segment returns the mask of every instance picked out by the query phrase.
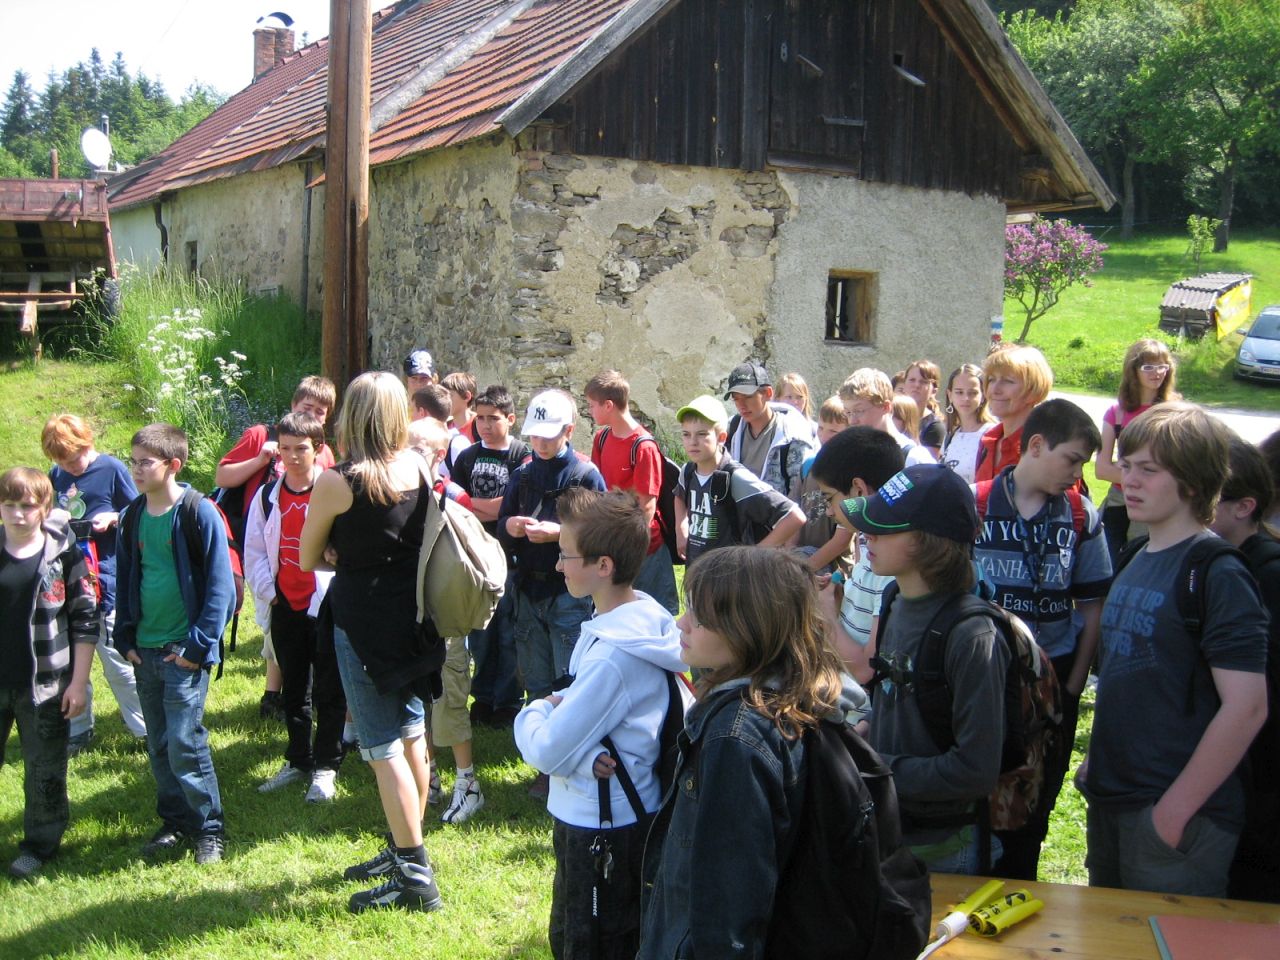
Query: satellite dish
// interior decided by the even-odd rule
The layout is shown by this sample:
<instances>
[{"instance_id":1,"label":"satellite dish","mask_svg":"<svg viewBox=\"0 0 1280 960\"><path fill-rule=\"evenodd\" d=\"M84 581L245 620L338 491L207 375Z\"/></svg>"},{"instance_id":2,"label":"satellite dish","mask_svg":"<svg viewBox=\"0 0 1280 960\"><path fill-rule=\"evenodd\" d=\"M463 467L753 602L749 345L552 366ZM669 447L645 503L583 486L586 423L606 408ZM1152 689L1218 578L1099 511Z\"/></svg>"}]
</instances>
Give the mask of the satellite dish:
<instances>
[{"instance_id":1,"label":"satellite dish","mask_svg":"<svg viewBox=\"0 0 1280 960\"><path fill-rule=\"evenodd\" d=\"M80 141L82 152L86 160L94 170L102 170L108 167L112 153L112 148L109 138L100 129L89 127L83 131Z\"/></svg>"}]
</instances>

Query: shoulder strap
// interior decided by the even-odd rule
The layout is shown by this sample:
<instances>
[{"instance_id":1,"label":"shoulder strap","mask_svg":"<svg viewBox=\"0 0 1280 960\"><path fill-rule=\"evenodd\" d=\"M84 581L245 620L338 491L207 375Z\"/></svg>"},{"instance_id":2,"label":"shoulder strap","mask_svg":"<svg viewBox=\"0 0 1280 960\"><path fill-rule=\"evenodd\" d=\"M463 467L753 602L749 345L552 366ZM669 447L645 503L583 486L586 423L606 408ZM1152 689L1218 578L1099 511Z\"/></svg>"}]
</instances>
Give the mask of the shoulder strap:
<instances>
[{"instance_id":1,"label":"shoulder strap","mask_svg":"<svg viewBox=\"0 0 1280 960\"><path fill-rule=\"evenodd\" d=\"M203 572L205 559L198 526L198 512L200 500L204 499L203 495L193 487L187 487L178 503L179 525L182 531L189 558L194 569Z\"/></svg>"},{"instance_id":2,"label":"shoulder strap","mask_svg":"<svg viewBox=\"0 0 1280 960\"><path fill-rule=\"evenodd\" d=\"M602 457L605 444L610 433L610 428L606 426L600 429L593 440L592 461L598 465ZM633 450L632 461L632 465L634 465L634 452Z\"/></svg>"},{"instance_id":3,"label":"shoulder strap","mask_svg":"<svg viewBox=\"0 0 1280 960\"><path fill-rule=\"evenodd\" d=\"M1083 542L1087 534L1086 525L1086 514L1082 495L1079 489L1074 486L1064 491L1070 507L1073 526L1077 535L1077 542Z\"/></svg>"},{"instance_id":4,"label":"shoulder strap","mask_svg":"<svg viewBox=\"0 0 1280 960\"><path fill-rule=\"evenodd\" d=\"M781 478L783 488L781 492L785 495L789 495L790 479L788 471L788 459L792 444L796 441L790 440L780 446L779 462Z\"/></svg>"},{"instance_id":5,"label":"shoulder strap","mask_svg":"<svg viewBox=\"0 0 1280 960\"><path fill-rule=\"evenodd\" d=\"M977 515L980 522L984 521L988 508L991 490L994 482L993 480L984 480L976 483L975 488L975 496Z\"/></svg>"},{"instance_id":6,"label":"shoulder strap","mask_svg":"<svg viewBox=\"0 0 1280 960\"><path fill-rule=\"evenodd\" d=\"M1149 537L1145 535L1140 535L1126 542L1117 555L1114 565L1113 574L1113 580L1129 563L1148 542Z\"/></svg>"},{"instance_id":7,"label":"shoulder strap","mask_svg":"<svg viewBox=\"0 0 1280 960\"><path fill-rule=\"evenodd\" d=\"M638 820L642 821L647 814L634 783L610 736L606 735L600 740L615 763L615 774ZM612 827L612 813L609 782L607 778L597 780L600 809L600 825L603 830Z\"/></svg>"},{"instance_id":8,"label":"shoulder strap","mask_svg":"<svg viewBox=\"0 0 1280 960\"><path fill-rule=\"evenodd\" d=\"M1229 555L1239 557L1248 570L1248 562L1239 551L1229 543L1217 537L1201 539L1188 550L1181 567L1178 584L1177 607L1184 621L1189 634L1198 639L1201 635L1207 615L1208 593L1206 584L1209 569L1216 560Z\"/></svg>"},{"instance_id":9,"label":"shoulder strap","mask_svg":"<svg viewBox=\"0 0 1280 960\"><path fill-rule=\"evenodd\" d=\"M270 491L281 481L277 478L263 484L260 489L260 504L263 512L264 520L269 516L273 506L270 499Z\"/></svg>"},{"instance_id":10,"label":"shoulder strap","mask_svg":"<svg viewBox=\"0 0 1280 960\"><path fill-rule=\"evenodd\" d=\"M658 449L660 457L665 456L661 448L656 439L651 434L643 433L635 439L632 445L630 453L630 464L633 470L638 458L638 452L642 444L647 441L653 443Z\"/></svg>"},{"instance_id":11,"label":"shoulder strap","mask_svg":"<svg viewBox=\"0 0 1280 960\"><path fill-rule=\"evenodd\" d=\"M118 534L120 542L127 543L136 550L138 543L138 531L139 527L138 510L145 509L145 494L140 494L126 506L120 524Z\"/></svg>"}]
</instances>

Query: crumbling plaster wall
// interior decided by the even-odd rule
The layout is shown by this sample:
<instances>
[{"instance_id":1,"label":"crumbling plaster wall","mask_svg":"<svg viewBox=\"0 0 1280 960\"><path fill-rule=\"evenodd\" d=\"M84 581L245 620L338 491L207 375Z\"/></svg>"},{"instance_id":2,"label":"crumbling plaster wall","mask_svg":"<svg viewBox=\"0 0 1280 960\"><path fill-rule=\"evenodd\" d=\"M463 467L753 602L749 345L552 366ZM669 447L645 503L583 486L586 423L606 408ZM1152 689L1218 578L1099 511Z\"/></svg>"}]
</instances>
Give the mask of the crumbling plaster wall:
<instances>
[{"instance_id":1,"label":"crumbling plaster wall","mask_svg":"<svg viewBox=\"0 0 1280 960\"><path fill-rule=\"evenodd\" d=\"M891 374L920 357L938 362L945 378L961 362L980 362L987 352L992 317L1002 315L1005 208L994 198L865 182L810 173L780 173L779 178L793 201L793 212L781 228L777 267L770 297L769 365L775 376L791 369L803 373L819 403L856 368L873 365ZM876 273L873 344L864 346L824 341L827 279L833 269Z\"/></svg>"},{"instance_id":2,"label":"crumbling plaster wall","mask_svg":"<svg viewBox=\"0 0 1280 960\"><path fill-rule=\"evenodd\" d=\"M301 301L305 183L303 168L293 163L264 171L248 173L183 189L164 208L169 234L169 262L177 267L187 265L187 244L195 241L199 272L206 276L226 276L241 279L249 290L277 287L297 302ZM322 203L312 203L312 248L323 224ZM312 260L312 289L318 280L318 267ZM317 310L320 304L313 297L308 308Z\"/></svg>"}]
</instances>

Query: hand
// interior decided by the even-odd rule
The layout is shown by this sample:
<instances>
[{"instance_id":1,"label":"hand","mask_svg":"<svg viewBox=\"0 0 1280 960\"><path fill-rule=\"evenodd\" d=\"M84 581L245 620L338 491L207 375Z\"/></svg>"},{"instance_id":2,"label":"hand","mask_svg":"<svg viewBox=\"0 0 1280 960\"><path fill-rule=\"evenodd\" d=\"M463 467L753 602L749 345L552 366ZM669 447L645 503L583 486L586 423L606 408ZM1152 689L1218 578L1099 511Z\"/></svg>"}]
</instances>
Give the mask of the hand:
<instances>
[{"instance_id":1,"label":"hand","mask_svg":"<svg viewBox=\"0 0 1280 960\"><path fill-rule=\"evenodd\" d=\"M1187 820L1166 811L1163 798L1152 807L1152 819L1153 827L1161 841L1173 849L1177 849L1183 837L1185 831Z\"/></svg>"},{"instance_id":2,"label":"hand","mask_svg":"<svg viewBox=\"0 0 1280 960\"><path fill-rule=\"evenodd\" d=\"M139 654L134 650L129 650L125 655L126 659L131 663L135 665L141 665L142 661Z\"/></svg>"},{"instance_id":3,"label":"hand","mask_svg":"<svg viewBox=\"0 0 1280 960\"><path fill-rule=\"evenodd\" d=\"M184 670L193 671L199 669L199 665L185 659L176 653L171 653L163 659L166 662L171 662Z\"/></svg>"},{"instance_id":4,"label":"hand","mask_svg":"<svg viewBox=\"0 0 1280 960\"><path fill-rule=\"evenodd\" d=\"M83 713L86 707L87 693L84 685L73 683L64 693L62 700L62 715L67 719L71 719Z\"/></svg>"},{"instance_id":5,"label":"hand","mask_svg":"<svg viewBox=\"0 0 1280 960\"><path fill-rule=\"evenodd\" d=\"M615 772L616 763L610 755L606 752L602 752L596 758L593 764L593 774L598 779L607 779L613 776Z\"/></svg>"},{"instance_id":6,"label":"hand","mask_svg":"<svg viewBox=\"0 0 1280 960\"><path fill-rule=\"evenodd\" d=\"M91 528L94 533L104 533L117 523L119 515L117 512L105 512L97 515L91 521Z\"/></svg>"},{"instance_id":7,"label":"hand","mask_svg":"<svg viewBox=\"0 0 1280 960\"><path fill-rule=\"evenodd\" d=\"M269 463L276 457L278 450L278 442L269 440L263 443L259 453L258 458L264 466Z\"/></svg>"},{"instance_id":8,"label":"hand","mask_svg":"<svg viewBox=\"0 0 1280 960\"><path fill-rule=\"evenodd\" d=\"M544 698L554 708L563 702L563 697L558 694L552 694Z\"/></svg>"},{"instance_id":9,"label":"hand","mask_svg":"<svg viewBox=\"0 0 1280 960\"><path fill-rule=\"evenodd\" d=\"M550 521L528 520L525 525L525 534L531 542L538 543L559 542L560 524Z\"/></svg>"},{"instance_id":10,"label":"hand","mask_svg":"<svg viewBox=\"0 0 1280 960\"><path fill-rule=\"evenodd\" d=\"M332 545L326 545L323 552L323 558L325 562L331 566L337 567L338 561L338 553Z\"/></svg>"},{"instance_id":11,"label":"hand","mask_svg":"<svg viewBox=\"0 0 1280 960\"><path fill-rule=\"evenodd\" d=\"M508 534L513 537L522 537L526 536L526 525L535 521L531 518L522 516L511 516L506 521L506 530Z\"/></svg>"}]
</instances>

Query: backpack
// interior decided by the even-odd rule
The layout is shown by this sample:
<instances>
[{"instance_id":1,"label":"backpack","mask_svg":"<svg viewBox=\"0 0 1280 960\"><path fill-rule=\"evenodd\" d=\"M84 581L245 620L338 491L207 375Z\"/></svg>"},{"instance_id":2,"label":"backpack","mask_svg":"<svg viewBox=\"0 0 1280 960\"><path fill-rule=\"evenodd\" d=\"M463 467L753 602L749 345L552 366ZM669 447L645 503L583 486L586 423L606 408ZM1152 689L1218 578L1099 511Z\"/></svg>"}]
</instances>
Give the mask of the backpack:
<instances>
[{"instance_id":1,"label":"backpack","mask_svg":"<svg viewBox=\"0 0 1280 960\"><path fill-rule=\"evenodd\" d=\"M732 476L739 464L730 458L726 465L717 467L712 473L708 491L713 501L719 502L732 496ZM735 505L733 509L726 511L730 525L731 540L733 544L741 544L745 542L757 542L767 536L769 531L765 529L762 537L754 524L748 532L753 539L745 541L737 510ZM693 463L686 463L681 468L680 478L682 487L687 492L691 489L696 468Z\"/></svg>"},{"instance_id":2,"label":"backpack","mask_svg":"<svg viewBox=\"0 0 1280 960\"><path fill-rule=\"evenodd\" d=\"M990 830L1015 830L1030 821L1040 805L1047 762L1071 747L1060 730L1063 716L1059 683L1050 658L1036 642L1029 628L1015 615L984 598L971 594L958 594L944 603L926 628L913 671L896 670L878 655L870 661L877 672L873 684L887 678L900 685L913 685L917 705L932 740L941 752L955 744L952 722L953 691L948 687L944 671L947 640L958 624L973 617L988 617L1011 654L1005 677L1005 730L998 783L992 794L979 803L980 837ZM883 636L898 589L895 581L883 590L878 635ZM930 821L929 826L964 825L974 820L967 817L946 823ZM987 822L980 820L984 809L988 811Z\"/></svg>"},{"instance_id":3,"label":"backpack","mask_svg":"<svg viewBox=\"0 0 1280 960\"><path fill-rule=\"evenodd\" d=\"M191 487L186 487L177 504L179 525L185 541L188 555L196 574L204 574L204 555L198 527L198 511L200 500L207 499L205 495ZM238 621L244 598L244 570L241 556L234 547L229 519L215 500L209 499L223 523L228 543L228 558L232 573L235 592L235 603L230 625L229 650L235 652L238 630ZM145 509L145 494L135 499L126 510L121 521L119 534L122 540L136 544L138 540L138 509ZM222 662L218 664L217 678L222 676Z\"/></svg>"},{"instance_id":4,"label":"backpack","mask_svg":"<svg viewBox=\"0 0 1280 960\"><path fill-rule=\"evenodd\" d=\"M660 787L660 797L665 798L674 783L679 761L678 736L684 728L685 714L695 701L693 688L685 676L666 669L666 682L668 694L668 706L659 733L659 750L655 773ZM600 741L616 764L615 773L633 811L641 822L647 815L634 783L611 737L606 735ZM608 779L598 779L602 821L611 818L611 804Z\"/></svg>"},{"instance_id":5,"label":"backpack","mask_svg":"<svg viewBox=\"0 0 1280 960\"><path fill-rule=\"evenodd\" d=\"M420 624L430 619L440 637L460 637L488 625L504 592L507 575L507 558L499 542L485 530L481 522L471 511L448 499L447 494L424 489L428 502L417 571L417 619Z\"/></svg>"},{"instance_id":6,"label":"backpack","mask_svg":"<svg viewBox=\"0 0 1280 960\"><path fill-rule=\"evenodd\" d=\"M676 518L674 493L680 474L680 466L666 456L655 438L646 433L636 437L630 448L629 466L634 469L640 447L646 441L653 443L658 450L662 465L662 478L659 492L656 499L656 511L664 542L674 565L682 565L685 561L678 556L676 545ZM602 427L597 433L593 441L592 461L599 468L605 443L611 431L609 427Z\"/></svg>"},{"instance_id":7,"label":"backpack","mask_svg":"<svg viewBox=\"0 0 1280 960\"><path fill-rule=\"evenodd\" d=\"M796 826L793 845L781 869L764 954L776 958L865 958L869 960L912 960L927 943L932 899L927 868L903 843L895 786L888 766L848 723L825 719L804 734L806 766L803 808Z\"/></svg>"},{"instance_id":8,"label":"backpack","mask_svg":"<svg viewBox=\"0 0 1280 960\"><path fill-rule=\"evenodd\" d=\"M1064 491L1071 511L1072 525L1076 533L1077 544L1082 543L1087 535L1087 517L1081 491L1074 486ZM984 520L987 512L991 490L997 478L991 480L979 481L975 484L974 491L978 519L980 523Z\"/></svg>"},{"instance_id":9,"label":"backpack","mask_svg":"<svg viewBox=\"0 0 1280 960\"><path fill-rule=\"evenodd\" d=\"M783 488L781 492L787 497L790 486L790 477L788 473L788 462L791 446L794 440L790 440L781 446L779 457L780 474ZM734 414L729 421L727 432L727 444L731 444L733 438L742 422L742 414Z\"/></svg>"},{"instance_id":10,"label":"backpack","mask_svg":"<svg viewBox=\"0 0 1280 960\"><path fill-rule=\"evenodd\" d=\"M218 487L211 492L210 497L228 523L229 538L237 555L243 560L243 547L249 504L245 502L245 494L248 486L247 482L234 487ZM259 479L259 489L275 477L276 458L274 458L264 467ZM268 426L267 431L267 442L274 442L279 438L275 426Z\"/></svg>"}]
</instances>

